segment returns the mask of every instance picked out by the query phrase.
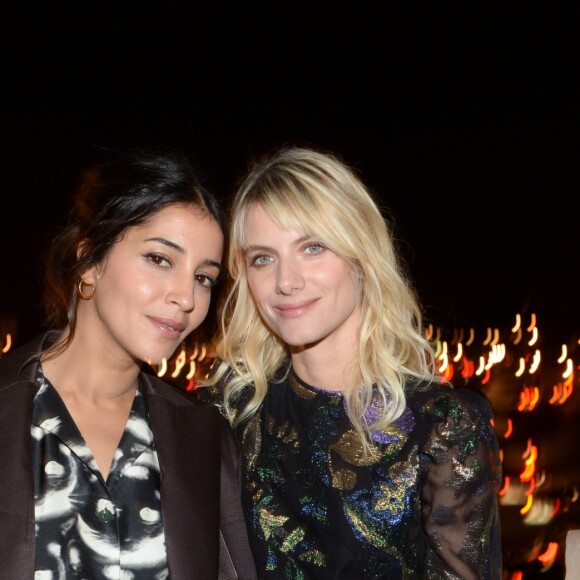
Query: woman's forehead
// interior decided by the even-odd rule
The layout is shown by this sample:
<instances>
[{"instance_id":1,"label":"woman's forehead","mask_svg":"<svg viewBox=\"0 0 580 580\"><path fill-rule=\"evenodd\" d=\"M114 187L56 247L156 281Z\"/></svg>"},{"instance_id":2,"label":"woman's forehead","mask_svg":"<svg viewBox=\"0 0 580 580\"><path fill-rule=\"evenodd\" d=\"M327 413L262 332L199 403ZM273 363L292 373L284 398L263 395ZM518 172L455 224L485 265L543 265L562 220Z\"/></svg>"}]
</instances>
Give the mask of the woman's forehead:
<instances>
[{"instance_id":1,"label":"woman's forehead","mask_svg":"<svg viewBox=\"0 0 580 580\"><path fill-rule=\"evenodd\" d=\"M245 231L255 218L263 218L265 213L276 225L282 229L287 229L298 230L309 235L314 233L314 225L318 220L312 218L313 216L308 217L298 208L294 208L287 204L256 203L246 211L245 226Z\"/></svg>"}]
</instances>

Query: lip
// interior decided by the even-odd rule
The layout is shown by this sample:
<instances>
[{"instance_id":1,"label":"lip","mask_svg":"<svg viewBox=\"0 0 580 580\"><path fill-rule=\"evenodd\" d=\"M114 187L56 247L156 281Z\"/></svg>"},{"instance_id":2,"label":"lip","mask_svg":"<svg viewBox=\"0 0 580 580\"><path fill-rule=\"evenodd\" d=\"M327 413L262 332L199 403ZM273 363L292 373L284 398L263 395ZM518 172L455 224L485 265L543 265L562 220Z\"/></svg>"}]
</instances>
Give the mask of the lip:
<instances>
[{"instance_id":1,"label":"lip","mask_svg":"<svg viewBox=\"0 0 580 580\"><path fill-rule=\"evenodd\" d=\"M147 316L150 321L164 337L174 341L179 338L181 334L185 329L185 325L178 321L171 319L159 317Z\"/></svg>"},{"instance_id":2,"label":"lip","mask_svg":"<svg viewBox=\"0 0 580 580\"><path fill-rule=\"evenodd\" d=\"M302 301L290 304L284 304L275 306L274 309L279 313L282 318L289 319L293 319L298 318L305 314L316 301L317 303L317 299Z\"/></svg>"}]
</instances>

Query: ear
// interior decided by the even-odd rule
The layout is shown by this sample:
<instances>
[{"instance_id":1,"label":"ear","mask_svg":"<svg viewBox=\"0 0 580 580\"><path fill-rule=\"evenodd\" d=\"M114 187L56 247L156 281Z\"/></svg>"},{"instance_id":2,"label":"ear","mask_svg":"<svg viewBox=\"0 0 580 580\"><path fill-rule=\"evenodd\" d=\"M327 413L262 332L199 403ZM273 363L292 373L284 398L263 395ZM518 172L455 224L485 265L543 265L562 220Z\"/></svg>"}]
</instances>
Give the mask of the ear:
<instances>
[{"instance_id":1,"label":"ear","mask_svg":"<svg viewBox=\"0 0 580 580\"><path fill-rule=\"evenodd\" d=\"M94 285L101 277L102 272L102 268L100 264L96 264L89 267L82 273L81 278L85 284ZM78 261L90 250L89 241L86 239L78 243L76 254Z\"/></svg>"},{"instance_id":2,"label":"ear","mask_svg":"<svg viewBox=\"0 0 580 580\"><path fill-rule=\"evenodd\" d=\"M86 285L95 285L101 277L97 264L86 269L82 274L80 278Z\"/></svg>"}]
</instances>

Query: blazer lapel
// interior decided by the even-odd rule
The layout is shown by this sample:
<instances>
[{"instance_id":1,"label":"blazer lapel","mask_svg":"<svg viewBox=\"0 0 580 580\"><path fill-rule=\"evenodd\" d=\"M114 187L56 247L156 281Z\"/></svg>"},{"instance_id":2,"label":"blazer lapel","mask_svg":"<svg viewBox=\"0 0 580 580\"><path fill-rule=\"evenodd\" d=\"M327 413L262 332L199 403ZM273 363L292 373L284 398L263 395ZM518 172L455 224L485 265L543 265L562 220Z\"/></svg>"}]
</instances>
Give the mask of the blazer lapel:
<instances>
[{"instance_id":1,"label":"blazer lapel","mask_svg":"<svg viewBox=\"0 0 580 580\"><path fill-rule=\"evenodd\" d=\"M157 391L151 379L147 375L143 375L146 385L145 394L151 418L152 429L161 469L161 496L169 569L172 580L189 580L193 577L203 579L214 579L218 577L219 558L220 478L221 453L219 415L212 407L199 406L185 399L181 402L164 396Z\"/></svg>"},{"instance_id":2,"label":"blazer lapel","mask_svg":"<svg viewBox=\"0 0 580 580\"><path fill-rule=\"evenodd\" d=\"M19 368L25 357L15 357L9 362L13 369L2 368L2 377L11 377L0 386L0 469L2 469L2 483L0 490L0 576L8 578L30 579L34 578L35 556L35 532L33 475L31 461L31 434L32 404L34 393L34 383L32 379L38 364L28 365L18 381Z\"/></svg>"}]
</instances>

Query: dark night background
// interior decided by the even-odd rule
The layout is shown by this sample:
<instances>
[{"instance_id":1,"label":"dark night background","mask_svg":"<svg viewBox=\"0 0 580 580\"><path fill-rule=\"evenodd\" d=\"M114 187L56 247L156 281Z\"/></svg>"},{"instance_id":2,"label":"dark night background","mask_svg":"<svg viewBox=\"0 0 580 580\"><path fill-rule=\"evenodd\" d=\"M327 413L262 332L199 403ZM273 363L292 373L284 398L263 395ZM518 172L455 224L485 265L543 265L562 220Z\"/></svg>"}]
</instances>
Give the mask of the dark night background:
<instances>
[{"instance_id":1,"label":"dark night background","mask_svg":"<svg viewBox=\"0 0 580 580\"><path fill-rule=\"evenodd\" d=\"M176 144L195 155L210 187L225 199L253 156L286 142L334 150L353 166L390 211L403 254L431 321L448 326L511 326L516 313L537 313L539 328L559 341L578 331L577 281L578 225L578 9L566 13L561 7L543 11L511 6L409 5L405 8L317 6L210 5L194 8L170 2L125 3L115 6L86 1L78 5L22 6L23 13L6 21L2 55L3 103L0 116L2 153L0 233L3 255L0 307L3 314L17 313L21 340L35 333L39 318L39 253L57 226L64 223L72 189L80 169L98 145L104 147L157 142Z\"/></svg>"},{"instance_id":2,"label":"dark night background","mask_svg":"<svg viewBox=\"0 0 580 580\"><path fill-rule=\"evenodd\" d=\"M385 206L426 312L426 320L450 331L455 327L475 327L481 336L489 326L509 330L519 312L526 324L535 312L545 351L557 352L562 343L575 344L580 337L578 286L580 160L579 155L579 8L567 9L554 3L387 3L327 4L273 3L262 5L245 3L87 2L22 4L4 17L0 42L2 94L0 113L0 242L2 250L0 297L0 336L11 330L17 345L37 334L40 322L40 256L55 228L65 224L71 195L84 163L92 159L97 148L161 143L175 145L194 155L208 185L225 202L252 158L287 142L331 150L352 165ZM544 460L560 449L557 468L564 479L577 461L577 451L570 451L580 407L577 403L543 415L519 414L519 442L512 442L515 475L521 461L521 447L531 432L535 442L552 433L552 441L539 449ZM541 529L522 530L517 509L504 523L504 547L516 570L526 567L517 550L552 538L560 542L568 525L578 526L578 514ZM557 492L562 498L579 479L576 474ZM560 567L537 577L561 578L561 553ZM507 414L496 406L503 434Z\"/></svg>"}]
</instances>

